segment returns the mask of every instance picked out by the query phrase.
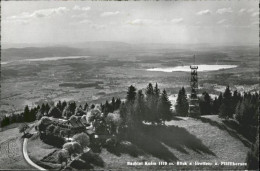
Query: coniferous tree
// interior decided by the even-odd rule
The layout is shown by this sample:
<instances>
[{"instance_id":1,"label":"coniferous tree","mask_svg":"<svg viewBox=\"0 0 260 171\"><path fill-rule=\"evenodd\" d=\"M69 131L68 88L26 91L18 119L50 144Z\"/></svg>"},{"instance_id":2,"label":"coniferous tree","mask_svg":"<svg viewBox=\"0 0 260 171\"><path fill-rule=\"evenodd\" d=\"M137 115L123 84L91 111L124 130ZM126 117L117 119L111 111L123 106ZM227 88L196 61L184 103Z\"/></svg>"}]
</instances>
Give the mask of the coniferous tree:
<instances>
[{"instance_id":1,"label":"coniferous tree","mask_svg":"<svg viewBox=\"0 0 260 171\"><path fill-rule=\"evenodd\" d=\"M140 124L145 118L146 111L146 107L144 95L142 92L142 90L139 90L137 94L137 95L134 105L134 112L132 118L133 116L133 121L134 121L138 124Z\"/></svg>"},{"instance_id":2,"label":"coniferous tree","mask_svg":"<svg viewBox=\"0 0 260 171\"><path fill-rule=\"evenodd\" d=\"M201 115L207 115L211 114L212 110L211 109L211 100L212 102L211 98L207 92L203 92L202 97L201 96L199 104L200 108L200 111Z\"/></svg>"},{"instance_id":3,"label":"coniferous tree","mask_svg":"<svg viewBox=\"0 0 260 171\"><path fill-rule=\"evenodd\" d=\"M216 96L214 100L213 99L212 108L212 113L214 114L218 114L219 110L218 100Z\"/></svg>"},{"instance_id":4,"label":"coniferous tree","mask_svg":"<svg viewBox=\"0 0 260 171\"><path fill-rule=\"evenodd\" d=\"M126 100L129 102L134 103L134 102L136 95L136 88L135 87L131 85L128 89Z\"/></svg>"},{"instance_id":5,"label":"coniferous tree","mask_svg":"<svg viewBox=\"0 0 260 171\"><path fill-rule=\"evenodd\" d=\"M233 117L232 102L232 96L229 86L227 86L225 91L223 95L223 100L220 107L220 112L219 116L223 118L231 118Z\"/></svg>"},{"instance_id":6,"label":"coniferous tree","mask_svg":"<svg viewBox=\"0 0 260 171\"><path fill-rule=\"evenodd\" d=\"M146 89L146 93L145 91L146 97L146 102L147 106L148 110L147 108L146 119L147 121L152 123L153 125L156 122L158 122L157 118L156 114L157 116L157 106L156 102L155 95L153 87L151 83L149 83Z\"/></svg>"},{"instance_id":7,"label":"coniferous tree","mask_svg":"<svg viewBox=\"0 0 260 171\"><path fill-rule=\"evenodd\" d=\"M62 106L62 105L61 101L59 101L56 106L61 112L63 111Z\"/></svg>"},{"instance_id":8,"label":"coniferous tree","mask_svg":"<svg viewBox=\"0 0 260 171\"><path fill-rule=\"evenodd\" d=\"M31 118L30 117L30 111L28 105L26 105L24 109L24 121L26 122L30 122Z\"/></svg>"},{"instance_id":9,"label":"coniferous tree","mask_svg":"<svg viewBox=\"0 0 260 171\"><path fill-rule=\"evenodd\" d=\"M179 89L179 91L175 107L176 111L177 114L181 116L186 116L188 115L189 105L187 98L186 92L184 87L182 87L180 91Z\"/></svg>"},{"instance_id":10,"label":"coniferous tree","mask_svg":"<svg viewBox=\"0 0 260 171\"><path fill-rule=\"evenodd\" d=\"M84 110L87 110L88 108L88 103L86 102L84 106ZM102 105L101 104L101 106L102 106Z\"/></svg>"},{"instance_id":11,"label":"coniferous tree","mask_svg":"<svg viewBox=\"0 0 260 171\"><path fill-rule=\"evenodd\" d=\"M171 102L170 102L166 91L164 90L166 89L164 89L159 99L158 104L158 111L160 118L163 122L164 124L166 120L170 120L172 116L171 109Z\"/></svg>"},{"instance_id":12,"label":"coniferous tree","mask_svg":"<svg viewBox=\"0 0 260 171\"><path fill-rule=\"evenodd\" d=\"M239 100L239 94L237 90L236 89L233 93L232 100L232 113L234 114L236 111L236 107Z\"/></svg>"},{"instance_id":13,"label":"coniferous tree","mask_svg":"<svg viewBox=\"0 0 260 171\"><path fill-rule=\"evenodd\" d=\"M121 104L121 99L119 98L117 98L115 104L116 111L118 108L119 110L119 108Z\"/></svg>"},{"instance_id":14,"label":"coniferous tree","mask_svg":"<svg viewBox=\"0 0 260 171\"><path fill-rule=\"evenodd\" d=\"M115 98L113 97L111 101L111 111L112 113L115 109L116 104L115 103Z\"/></svg>"},{"instance_id":15,"label":"coniferous tree","mask_svg":"<svg viewBox=\"0 0 260 171\"><path fill-rule=\"evenodd\" d=\"M158 100L160 96L160 88L159 90L158 85L157 82L154 88L154 94L156 99Z\"/></svg>"},{"instance_id":16,"label":"coniferous tree","mask_svg":"<svg viewBox=\"0 0 260 171\"><path fill-rule=\"evenodd\" d=\"M107 116L107 114L111 111L109 102L107 100L106 103L104 105L104 115Z\"/></svg>"},{"instance_id":17,"label":"coniferous tree","mask_svg":"<svg viewBox=\"0 0 260 171\"><path fill-rule=\"evenodd\" d=\"M63 111L67 105L67 103L68 102L64 101L62 103L62 110L60 111Z\"/></svg>"},{"instance_id":18,"label":"coniferous tree","mask_svg":"<svg viewBox=\"0 0 260 171\"><path fill-rule=\"evenodd\" d=\"M43 103L41 106L40 111L43 115L44 114L46 110L45 108L45 104Z\"/></svg>"},{"instance_id":19,"label":"coniferous tree","mask_svg":"<svg viewBox=\"0 0 260 171\"><path fill-rule=\"evenodd\" d=\"M45 106L45 113L48 113L50 108L49 104L47 103Z\"/></svg>"}]
</instances>

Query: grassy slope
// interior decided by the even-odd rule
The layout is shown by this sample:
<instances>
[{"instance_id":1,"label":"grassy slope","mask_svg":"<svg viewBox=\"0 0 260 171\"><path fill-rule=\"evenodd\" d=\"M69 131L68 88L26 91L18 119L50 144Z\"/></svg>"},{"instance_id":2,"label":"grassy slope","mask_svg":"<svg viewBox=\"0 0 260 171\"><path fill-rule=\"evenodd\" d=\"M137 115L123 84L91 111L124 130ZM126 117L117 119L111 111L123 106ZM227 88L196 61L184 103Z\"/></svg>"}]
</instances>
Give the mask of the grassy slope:
<instances>
[{"instance_id":1,"label":"grassy slope","mask_svg":"<svg viewBox=\"0 0 260 171\"><path fill-rule=\"evenodd\" d=\"M23 139L19 138L21 137L21 133L20 135L18 128L14 128L4 131L0 132L0 169L33 169L25 160L23 157L22 150L22 145ZM8 150L9 148L9 152Z\"/></svg>"},{"instance_id":2,"label":"grassy slope","mask_svg":"<svg viewBox=\"0 0 260 171\"><path fill-rule=\"evenodd\" d=\"M182 120L177 120L171 121L166 123L168 126L173 125L181 127L186 129L190 133L200 140L201 140L202 144L207 147L210 151L214 153L215 155L210 154L187 146L188 142L183 141L186 145L181 148L185 150L169 147L164 144L175 157L180 161L195 162L193 161L206 162L240 162L240 163L245 161L246 155L249 148L245 147L241 141L234 137L230 136L230 134L224 130L221 130L217 127L213 126L208 123L204 123L199 120L191 118L184 118L183 116ZM104 160L106 164L106 168L126 168L126 161L152 161L156 162L163 161L148 154L145 156L132 157L127 154L122 154L121 156L117 156L113 155L105 150L102 150L101 156ZM187 166L189 167L181 166L170 166L164 167L156 166L144 167L140 167L128 166L128 170L130 167L132 171L139 168L147 170L157 170L158 168L165 169L173 168L182 169L212 169L212 167L208 167L204 166L203 167L193 166ZM244 169L241 167L219 166L214 169ZM181 135L177 135L179 136L174 137L177 141ZM218 116L212 116L214 118Z\"/></svg>"},{"instance_id":3,"label":"grassy slope","mask_svg":"<svg viewBox=\"0 0 260 171\"><path fill-rule=\"evenodd\" d=\"M202 166L134 166L126 166L127 161L134 162L140 162L149 161L157 162L166 160L171 161L181 161L192 162L196 161L201 162L244 162L247 154L248 148L242 143L240 139L235 136L233 136L225 130L206 122L197 119L185 117L180 117L179 120L174 120L166 123L169 129L161 128L157 128L145 127L144 136L140 137L141 143L137 140L135 144L138 146L141 151L136 158L128 154L122 153L119 155L112 154L105 149L103 149L99 156L105 161L105 169L134 170L148 170L171 169L187 169L191 170L198 169L243 169L243 167L223 166L212 167ZM29 155L33 161L38 161L56 149L41 142L39 138L33 137L29 140L28 149ZM211 120L221 122L216 116L205 116ZM94 169L103 169L98 167Z\"/></svg>"}]
</instances>

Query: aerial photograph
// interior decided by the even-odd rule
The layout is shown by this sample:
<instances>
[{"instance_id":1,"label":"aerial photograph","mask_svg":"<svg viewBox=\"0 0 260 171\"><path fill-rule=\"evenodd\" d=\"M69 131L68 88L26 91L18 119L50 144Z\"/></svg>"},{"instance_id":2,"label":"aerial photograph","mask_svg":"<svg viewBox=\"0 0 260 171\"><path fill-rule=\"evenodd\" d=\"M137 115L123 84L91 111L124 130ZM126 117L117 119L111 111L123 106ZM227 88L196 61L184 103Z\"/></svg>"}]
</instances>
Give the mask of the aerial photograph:
<instances>
[{"instance_id":1,"label":"aerial photograph","mask_svg":"<svg viewBox=\"0 0 260 171\"><path fill-rule=\"evenodd\" d=\"M259 170L259 49L259 0L220 0L216 1L202 0L146 1L96 1L58 0L54 1L42 0L3 0L1 6L0 109L0 170L57 170L61 171L94 170L134 171L201 170Z\"/></svg>"}]
</instances>

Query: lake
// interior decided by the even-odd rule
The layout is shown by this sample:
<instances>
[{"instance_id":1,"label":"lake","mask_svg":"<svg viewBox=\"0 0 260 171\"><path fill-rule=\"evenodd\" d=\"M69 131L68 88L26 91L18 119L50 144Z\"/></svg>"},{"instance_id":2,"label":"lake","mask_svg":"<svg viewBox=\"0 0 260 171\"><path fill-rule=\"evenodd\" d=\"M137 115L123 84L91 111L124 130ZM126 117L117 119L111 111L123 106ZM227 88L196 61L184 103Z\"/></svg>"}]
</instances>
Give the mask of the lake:
<instances>
[{"instance_id":1,"label":"lake","mask_svg":"<svg viewBox=\"0 0 260 171\"><path fill-rule=\"evenodd\" d=\"M61 60L76 59L89 58L89 56L70 56L66 57L48 57L40 58L26 59L11 61L9 61L1 62L1 65L4 65L9 63L20 62L34 62L49 61L54 61Z\"/></svg>"},{"instance_id":2,"label":"lake","mask_svg":"<svg viewBox=\"0 0 260 171\"><path fill-rule=\"evenodd\" d=\"M200 65L196 65L198 66L198 70L199 72L210 71L214 71L224 69L236 68L238 66L236 65L209 65L204 64ZM169 72L175 72L180 71L185 72L189 72L191 71L190 66L186 65L186 66L167 67L163 68L155 68L145 69L148 71L152 71Z\"/></svg>"}]
</instances>

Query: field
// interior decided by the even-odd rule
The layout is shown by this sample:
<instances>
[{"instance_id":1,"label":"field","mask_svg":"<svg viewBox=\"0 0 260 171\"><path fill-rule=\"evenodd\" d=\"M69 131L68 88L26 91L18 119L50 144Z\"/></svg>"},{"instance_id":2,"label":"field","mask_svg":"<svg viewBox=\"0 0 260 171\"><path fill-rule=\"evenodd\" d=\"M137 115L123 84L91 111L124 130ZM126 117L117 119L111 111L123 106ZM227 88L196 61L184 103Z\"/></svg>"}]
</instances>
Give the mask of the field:
<instances>
[{"instance_id":1,"label":"field","mask_svg":"<svg viewBox=\"0 0 260 171\"><path fill-rule=\"evenodd\" d=\"M102 47L98 42L96 44L78 45L75 47L62 47L28 48L17 49L13 48L2 50L1 81L1 100L0 115L22 110L26 104L30 106L48 101L69 100L74 100L80 103L89 102L97 103L104 102L114 96L124 98L127 87L133 84L139 89L145 88L149 82L153 83L157 82L161 89L165 88L169 94L176 94L181 86L189 87L189 81L190 77L189 72L174 72L170 73L146 71L146 69L158 67L169 67L185 65L189 65L193 63L193 55L196 54L196 64L214 64L237 65L238 67L230 69L207 72L199 72L199 83L201 92L206 90L210 93L217 94L228 84L233 88L239 89L240 91L249 90L253 91L258 89L258 46L229 46L225 47L200 45L199 46L189 45L183 46L154 44L146 45L133 45L122 43L101 43ZM59 60L33 60L36 59L53 56L63 56L65 59ZM67 56L89 56L86 58L66 59Z\"/></svg>"},{"instance_id":2,"label":"field","mask_svg":"<svg viewBox=\"0 0 260 171\"><path fill-rule=\"evenodd\" d=\"M142 137L138 136L134 139L130 140L135 147L134 150L125 150L109 151L105 149L99 154L105 164L104 169L108 170L111 169L117 169L122 170L127 169L134 170L183 169L195 170L206 169L224 169L222 170L246 169L242 166L220 166L221 161L227 162L244 163L245 161L247 152L250 147L244 142L251 143L230 127L228 131L224 129L220 129L223 124L222 120L215 115L205 116L207 122L197 119L185 117L179 117L172 121L166 122L167 127L161 126L157 127L148 125L142 132ZM28 149L30 156L36 163L45 158L51 158L53 152L55 156L54 148L41 142L38 137L29 139ZM151 162L158 164L155 166L133 166L127 165L127 162ZM206 162L215 164L215 162L219 165L215 166L194 166L194 161L195 162ZM193 163L193 165L186 166L176 165L176 161ZM172 163L175 165L159 166L158 163L162 161L167 161L168 163ZM49 166L53 166L51 162L46 162L45 165ZM229 133L233 131L237 135L235 136ZM103 169L99 167L94 167L94 169ZM217 126L211 123L217 123ZM139 141L138 137L142 138Z\"/></svg>"},{"instance_id":3,"label":"field","mask_svg":"<svg viewBox=\"0 0 260 171\"><path fill-rule=\"evenodd\" d=\"M25 160L23 157L22 150L22 145L23 139L21 138L22 134L20 133L19 132L18 128L10 128L10 129L3 131L0 132L0 169L20 169L33 169Z\"/></svg>"}]
</instances>

